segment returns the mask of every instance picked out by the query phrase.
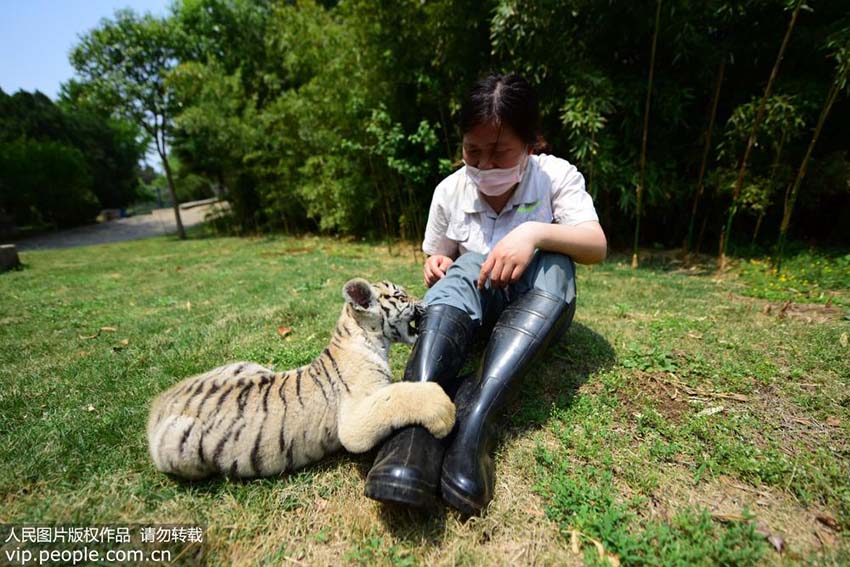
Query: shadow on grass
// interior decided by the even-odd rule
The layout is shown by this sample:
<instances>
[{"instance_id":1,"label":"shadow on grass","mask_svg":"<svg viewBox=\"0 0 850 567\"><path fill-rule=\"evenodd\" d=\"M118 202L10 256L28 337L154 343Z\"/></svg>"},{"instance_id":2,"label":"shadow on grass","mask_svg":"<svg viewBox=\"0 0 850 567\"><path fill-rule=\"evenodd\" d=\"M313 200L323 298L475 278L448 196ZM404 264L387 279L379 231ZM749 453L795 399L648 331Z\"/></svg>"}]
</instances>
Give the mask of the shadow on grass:
<instances>
[{"instance_id":1,"label":"shadow on grass","mask_svg":"<svg viewBox=\"0 0 850 567\"><path fill-rule=\"evenodd\" d=\"M713 276L717 274L717 258L708 254L696 253L685 254L681 249L672 249L668 250L641 250L639 257L639 266L638 271L644 271L656 274L676 273L691 276ZM628 265L631 263L631 254L619 253L610 253L605 263L616 263ZM734 257L729 257L730 262L734 261Z\"/></svg>"},{"instance_id":2,"label":"shadow on grass","mask_svg":"<svg viewBox=\"0 0 850 567\"><path fill-rule=\"evenodd\" d=\"M568 331L558 343L552 344L526 378L515 406L517 411L510 413L511 429L520 434L532 428L538 427L548 420L553 411L567 409L574 399L579 388L594 374L610 369L615 364L616 358L613 348L604 337L592 329L580 323L573 323Z\"/></svg>"}]
</instances>

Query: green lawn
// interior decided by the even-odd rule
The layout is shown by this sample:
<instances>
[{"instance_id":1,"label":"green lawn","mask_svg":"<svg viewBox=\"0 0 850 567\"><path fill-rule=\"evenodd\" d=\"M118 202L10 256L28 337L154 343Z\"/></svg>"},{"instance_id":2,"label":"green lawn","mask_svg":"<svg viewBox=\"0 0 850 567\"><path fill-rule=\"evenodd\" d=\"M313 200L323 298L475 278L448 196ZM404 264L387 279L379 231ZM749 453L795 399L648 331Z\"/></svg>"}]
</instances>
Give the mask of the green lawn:
<instances>
[{"instance_id":1,"label":"green lawn","mask_svg":"<svg viewBox=\"0 0 850 567\"><path fill-rule=\"evenodd\" d=\"M806 259L788 262L788 276L808 281L806 290L795 289L752 262L721 275L705 267L651 259L635 272L618 257L579 272L579 306L573 328L529 377L507 423L497 456L496 496L485 517L466 520L442 506L429 515L401 509L386 509L361 495L372 456L339 455L294 474L242 483L222 480L189 485L155 472L147 455L144 431L148 402L177 379L235 360L249 360L284 368L306 363L324 347L341 306L340 286L349 278L390 279L422 295L421 268L409 244L393 248L321 238L205 238L200 232L187 242L160 239L21 255L26 268L0 275L0 522L75 523L197 523L208 527L206 550L211 564L312 564L463 565L600 564L600 553L622 565L761 564L850 564L850 330L847 262L831 264L839 273L802 269ZM393 347L394 374L400 376L409 347ZM292 334L281 339L277 326L292 327ZM804 297L819 304L785 304Z\"/></svg>"}]
</instances>

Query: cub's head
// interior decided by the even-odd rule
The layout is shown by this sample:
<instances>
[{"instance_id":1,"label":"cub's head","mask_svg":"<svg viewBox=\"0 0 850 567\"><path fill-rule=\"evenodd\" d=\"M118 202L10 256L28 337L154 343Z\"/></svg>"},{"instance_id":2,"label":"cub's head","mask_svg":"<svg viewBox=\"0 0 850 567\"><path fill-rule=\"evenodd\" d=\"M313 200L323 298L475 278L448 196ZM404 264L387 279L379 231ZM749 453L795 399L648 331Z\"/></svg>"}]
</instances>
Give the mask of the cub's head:
<instances>
[{"instance_id":1,"label":"cub's head","mask_svg":"<svg viewBox=\"0 0 850 567\"><path fill-rule=\"evenodd\" d=\"M350 307L350 312L362 327L374 333L379 333L390 342L414 343L418 333L415 327L425 308L419 300L409 295L403 288L388 281L371 283L361 278L355 278L345 284L342 291L343 296Z\"/></svg>"}]
</instances>

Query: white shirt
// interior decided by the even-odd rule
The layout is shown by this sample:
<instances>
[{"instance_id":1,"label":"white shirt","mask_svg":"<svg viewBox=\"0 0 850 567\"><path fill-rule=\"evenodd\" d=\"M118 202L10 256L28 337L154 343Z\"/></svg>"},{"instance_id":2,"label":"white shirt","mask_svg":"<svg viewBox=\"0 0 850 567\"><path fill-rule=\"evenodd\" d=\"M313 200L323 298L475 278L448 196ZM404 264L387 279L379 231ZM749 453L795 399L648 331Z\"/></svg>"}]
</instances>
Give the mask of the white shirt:
<instances>
[{"instance_id":1,"label":"white shirt","mask_svg":"<svg viewBox=\"0 0 850 567\"><path fill-rule=\"evenodd\" d=\"M452 173L437 186L432 200L422 248L427 255L444 255L453 258L468 251L486 254L506 235L514 228L527 221L574 225L598 219L591 197L586 191L583 175L566 160L548 154L531 156L522 180L511 198L500 213L496 213L481 196L476 187L467 177L465 166Z\"/></svg>"}]
</instances>

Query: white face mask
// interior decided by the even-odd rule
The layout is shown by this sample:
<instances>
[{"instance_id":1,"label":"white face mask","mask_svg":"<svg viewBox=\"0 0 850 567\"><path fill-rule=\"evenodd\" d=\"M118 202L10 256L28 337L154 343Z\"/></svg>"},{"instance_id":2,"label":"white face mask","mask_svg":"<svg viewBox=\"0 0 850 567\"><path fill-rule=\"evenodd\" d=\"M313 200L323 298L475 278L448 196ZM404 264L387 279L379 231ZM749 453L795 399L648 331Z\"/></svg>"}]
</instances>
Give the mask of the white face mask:
<instances>
[{"instance_id":1,"label":"white face mask","mask_svg":"<svg viewBox=\"0 0 850 567\"><path fill-rule=\"evenodd\" d=\"M466 165L466 173L468 178L477 188L482 194L493 197L503 195L515 185L521 182L525 170L528 162L528 154L526 153L521 161L514 167L505 169L501 168L484 170L471 166L464 161Z\"/></svg>"}]
</instances>

